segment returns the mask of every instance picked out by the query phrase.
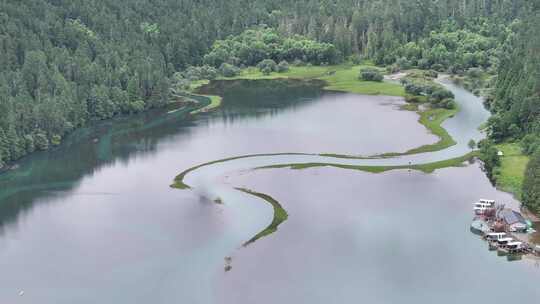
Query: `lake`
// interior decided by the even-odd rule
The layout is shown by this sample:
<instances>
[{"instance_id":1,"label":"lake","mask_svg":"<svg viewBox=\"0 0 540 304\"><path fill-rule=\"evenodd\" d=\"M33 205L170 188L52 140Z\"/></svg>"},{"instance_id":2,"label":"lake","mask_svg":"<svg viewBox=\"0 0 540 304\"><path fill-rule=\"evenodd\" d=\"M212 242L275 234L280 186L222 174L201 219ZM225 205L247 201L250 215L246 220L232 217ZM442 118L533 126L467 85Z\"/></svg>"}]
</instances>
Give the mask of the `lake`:
<instances>
[{"instance_id":1,"label":"lake","mask_svg":"<svg viewBox=\"0 0 540 304\"><path fill-rule=\"evenodd\" d=\"M164 110L101 123L72 134L58 149L29 156L20 162L20 168L0 174L0 299L2 303L315 303L356 303L363 300L374 303L448 303L482 301L501 304L516 299L532 302L540 296L536 282L540 277L540 271L531 260L510 262L487 249L487 244L469 231L473 202L482 196L517 205L510 195L494 189L477 164L440 170L432 174L403 170L375 174L334 168L249 170L257 165L317 160L348 163L398 164L411 161L418 163L462 155L469 139L482 137L473 125L490 115L465 90L452 88L464 110L444 125L459 144L439 152L386 159L337 159L313 155L281 155L246 159L205 167L186 177L195 187L194 191L170 189L173 178L183 170L213 160L242 155L268 153L336 153L368 156L388 152L400 152L438 140L417 122L417 113L399 110L400 98L324 92L319 82L293 81L241 81L233 83L216 82L204 90L224 93L224 105L216 111L189 118L183 110L169 115ZM244 248L242 244L272 221L273 208L253 196L232 190L232 186L243 186L276 197L290 215L276 232ZM225 257L232 257L231 271L224 272ZM210 201L217 194L223 199L223 206Z\"/></svg>"}]
</instances>

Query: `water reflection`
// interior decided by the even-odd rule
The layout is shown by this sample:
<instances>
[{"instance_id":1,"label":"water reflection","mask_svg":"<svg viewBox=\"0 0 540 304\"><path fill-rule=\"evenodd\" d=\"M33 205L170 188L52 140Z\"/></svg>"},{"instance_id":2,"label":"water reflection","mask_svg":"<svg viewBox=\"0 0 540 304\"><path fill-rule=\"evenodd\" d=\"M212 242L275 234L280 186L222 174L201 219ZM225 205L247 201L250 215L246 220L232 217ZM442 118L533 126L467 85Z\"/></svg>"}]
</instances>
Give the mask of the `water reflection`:
<instances>
[{"instance_id":1,"label":"water reflection","mask_svg":"<svg viewBox=\"0 0 540 304\"><path fill-rule=\"evenodd\" d=\"M0 174L0 235L5 230L4 226L15 223L18 215L23 213L37 201L44 203L52 200L47 199L57 191L68 192L79 185L84 176L91 176L102 169L114 166L118 163L128 166L131 159L145 156L150 157L155 154L158 144L172 138L189 137L195 128L211 124L213 119L222 121L227 126L246 119L260 119L266 116L274 116L289 108L297 108L321 94L319 82L308 82L280 81L269 87L267 83L255 82L243 89L241 84L235 82L233 94L226 93L225 106L218 112L204 115L195 118L188 115L192 107L170 114L166 114L168 109L151 111L144 114L97 123L96 125L78 130L66 138L61 146L53 150L30 155L19 162L16 170L9 170ZM216 89L209 87L205 89Z\"/></svg>"}]
</instances>

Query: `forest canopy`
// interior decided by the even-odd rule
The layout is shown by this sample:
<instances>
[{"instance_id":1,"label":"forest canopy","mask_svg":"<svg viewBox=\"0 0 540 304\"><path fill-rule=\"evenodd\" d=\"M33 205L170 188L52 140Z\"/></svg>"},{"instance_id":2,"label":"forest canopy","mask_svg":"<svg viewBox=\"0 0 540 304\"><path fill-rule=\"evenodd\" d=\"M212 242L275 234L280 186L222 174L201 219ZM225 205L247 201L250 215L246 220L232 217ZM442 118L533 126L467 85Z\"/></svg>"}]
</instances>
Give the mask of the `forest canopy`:
<instances>
[{"instance_id":1,"label":"forest canopy","mask_svg":"<svg viewBox=\"0 0 540 304\"><path fill-rule=\"evenodd\" d=\"M287 70L290 64L300 63L317 65L366 60L389 67L390 71L410 68L431 69L466 76L476 86L486 86L487 106L494 114L489 123L488 129L491 142L520 141L526 154L535 155L540 146L539 29L538 1L518 0L339 0L227 0L149 0L6 0L0 2L0 166L36 150L44 150L59 143L70 132L93 121L135 113L163 106L168 103L175 92L185 89L191 79L209 79L218 75L235 76L242 66L257 66L266 73ZM444 92L432 90L415 82L408 88L430 97L432 102L449 108L451 97ZM540 169L531 160L532 172L538 176Z\"/></svg>"},{"instance_id":2,"label":"forest canopy","mask_svg":"<svg viewBox=\"0 0 540 304\"><path fill-rule=\"evenodd\" d=\"M204 63L217 67L224 63L235 65L255 66L265 59L270 59L275 62L286 61L290 62L299 61L316 65L327 64L335 64L341 62L342 58L341 53L337 50L333 44L318 42L299 35L295 35L291 37L285 37L276 30L270 28L249 29L239 35L231 36L224 40L219 40L214 43L209 53L204 56Z\"/></svg>"}]
</instances>

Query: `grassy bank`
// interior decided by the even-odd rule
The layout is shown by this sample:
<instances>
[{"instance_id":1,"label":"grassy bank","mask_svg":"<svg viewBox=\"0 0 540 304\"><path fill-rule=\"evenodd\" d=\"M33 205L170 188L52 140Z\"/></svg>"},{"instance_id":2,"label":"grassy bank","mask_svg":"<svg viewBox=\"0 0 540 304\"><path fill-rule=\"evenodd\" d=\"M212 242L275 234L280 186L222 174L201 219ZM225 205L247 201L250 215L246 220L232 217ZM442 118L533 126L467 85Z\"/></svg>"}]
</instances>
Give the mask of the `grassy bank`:
<instances>
[{"instance_id":1,"label":"grassy bank","mask_svg":"<svg viewBox=\"0 0 540 304\"><path fill-rule=\"evenodd\" d=\"M301 79L318 79L323 80L328 84L323 88L327 90L372 95L405 96L404 88L400 85L386 82L364 81L359 79L358 76L361 68L369 66L367 65L340 65L336 66L291 66L288 71L280 73L274 72L266 75L254 67L250 67L243 70L238 76L226 78L218 78L223 80L232 79L248 79L252 80L259 79L276 79L280 78Z\"/></svg>"},{"instance_id":2,"label":"grassy bank","mask_svg":"<svg viewBox=\"0 0 540 304\"><path fill-rule=\"evenodd\" d=\"M205 95L193 94L192 92L192 95L200 96L209 98L211 102L207 105L201 108L195 110L189 113L194 114L201 113L210 111L220 106L222 101L222 97L214 95Z\"/></svg>"},{"instance_id":3,"label":"grassy bank","mask_svg":"<svg viewBox=\"0 0 540 304\"><path fill-rule=\"evenodd\" d=\"M494 176L497 188L510 193L514 194L517 199L521 198L522 189L525 172L529 157L525 155L521 152L521 147L516 143L503 143L495 146L504 154L500 159L501 162L499 167L494 171Z\"/></svg>"},{"instance_id":4,"label":"grassy bank","mask_svg":"<svg viewBox=\"0 0 540 304\"><path fill-rule=\"evenodd\" d=\"M289 79L318 79L326 82L324 89L334 91L371 95L406 96L404 88L398 84L385 82L363 81L357 78L361 69L367 67L379 69L382 74L385 69L373 67L372 65L338 65L336 66L292 66L288 71L280 73L275 72L265 75L257 67L250 67L242 70L239 75L232 77L220 77L219 80L236 80ZM441 127L442 122L456 114L460 109L447 109L439 108L420 111L416 104L408 104L403 107L404 110L415 110L420 115L419 122L423 125L433 134L439 137L439 141L433 144L425 145L412 149L402 153L391 153L383 154L383 156L394 156L436 151L446 148L455 144L455 142L444 128ZM207 84L209 80L201 80L193 83L191 87L191 91L195 91L203 85ZM202 109L195 112L196 113L206 111L220 105L221 100L217 101L217 96L208 96L212 98L216 98L216 102L211 104L209 109Z\"/></svg>"},{"instance_id":5,"label":"grassy bank","mask_svg":"<svg viewBox=\"0 0 540 304\"><path fill-rule=\"evenodd\" d=\"M380 156L387 157L405 155L438 151L449 147L457 143L455 141L441 125L445 120L452 117L459 112L459 108L447 109L442 108L430 109L423 111L416 111L420 115L419 122L424 126L433 134L440 138L435 144L429 144L414 148L402 153L385 153Z\"/></svg>"},{"instance_id":6,"label":"grassy bank","mask_svg":"<svg viewBox=\"0 0 540 304\"><path fill-rule=\"evenodd\" d=\"M272 205L274 212L273 219L269 226L268 225L265 229L258 233L248 241L244 243L244 246L247 246L252 243L263 237L273 233L277 230L280 224L287 220L288 214L278 201L266 194L253 191L243 188L235 188L235 189L243 192L260 198Z\"/></svg>"}]
</instances>

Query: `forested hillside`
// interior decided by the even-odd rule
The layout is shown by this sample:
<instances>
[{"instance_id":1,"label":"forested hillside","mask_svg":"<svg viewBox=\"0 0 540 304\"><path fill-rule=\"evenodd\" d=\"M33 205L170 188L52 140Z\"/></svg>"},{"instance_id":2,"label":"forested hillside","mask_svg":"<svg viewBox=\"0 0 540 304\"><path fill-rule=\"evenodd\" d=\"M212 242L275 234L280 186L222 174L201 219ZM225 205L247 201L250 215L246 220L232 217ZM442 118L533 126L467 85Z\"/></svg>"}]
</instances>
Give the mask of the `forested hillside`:
<instances>
[{"instance_id":1,"label":"forested hillside","mask_svg":"<svg viewBox=\"0 0 540 304\"><path fill-rule=\"evenodd\" d=\"M493 140L505 140L511 137L529 142L530 154L538 145L538 16L532 13L539 10L536 1L518 0L339 0L253 0L203 0L199 1L179 0L5 0L0 2L0 166L35 150L43 150L60 143L62 138L72 130L96 120L107 119L119 114L130 114L162 106L170 100L171 85L177 85L179 79L197 73L233 73L243 65L256 65L265 59L315 64L330 64L367 59L394 69L414 67L472 75L483 73L499 75L490 107L497 114L490 123ZM254 27L266 33L264 40L257 32ZM203 64L208 64L205 68L192 68Z\"/></svg>"},{"instance_id":2,"label":"forested hillside","mask_svg":"<svg viewBox=\"0 0 540 304\"><path fill-rule=\"evenodd\" d=\"M509 45L501 56L501 63L496 84L494 97L489 106L494 113L489 122L490 130L490 138L496 143L510 140L519 142L524 153L531 156L524 178L522 200L524 205L540 214L540 23L539 3L528 17L521 22L516 34Z\"/></svg>"}]
</instances>

